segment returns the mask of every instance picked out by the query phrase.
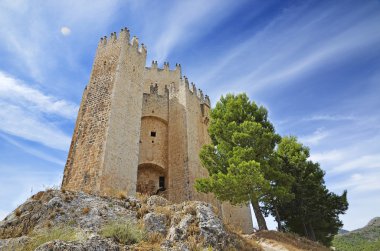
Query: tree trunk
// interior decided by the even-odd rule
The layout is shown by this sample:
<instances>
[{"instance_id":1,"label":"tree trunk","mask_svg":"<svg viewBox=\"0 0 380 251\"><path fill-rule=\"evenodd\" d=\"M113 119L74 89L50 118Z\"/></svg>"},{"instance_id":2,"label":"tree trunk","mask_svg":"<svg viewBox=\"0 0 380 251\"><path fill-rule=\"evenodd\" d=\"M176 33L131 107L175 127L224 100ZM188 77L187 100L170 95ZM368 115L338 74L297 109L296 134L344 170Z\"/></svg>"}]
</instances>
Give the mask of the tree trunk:
<instances>
[{"instance_id":1,"label":"tree trunk","mask_svg":"<svg viewBox=\"0 0 380 251\"><path fill-rule=\"evenodd\" d=\"M281 223L280 216L278 212L277 207L275 207L275 211L276 215L275 220L277 221L278 227L277 226L278 231L281 231L279 232L283 231L283 229Z\"/></svg>"},{"instance_id":2,"label":"tree trunk","mask_svg":"<svg viewBox=\"0 0 380 251\"><path fill-rule=\"evenodd\" d=\"M305 237L310 239L309 236L306 226L304 220L302 220L302 224L304 229L304 235Z\"/></svg>"},{"instance_id":3,"label":"tree trunk","mask_svg":"<svg viewBox=\"0 0 380 251\"><path fill-rule=\"evenodd\" d=\"M314 241L316 241L316 238L314 230L311 224L312 223L308 223L307 227L308 225L308 230L310 231L308 231L310 234L310 239Z\"/></svg>"},{"instance_id":4,"label":"tree trunk","mask_svg":"<svg viewBox=\"0 0 380 251\"><path fill-rule=\"evenodd\" d=\"M268 230L265 219L261 211L259 206L259 202L256 200L252 199L251 202L255 215L256 219L258 223L259 230Z\"/></svg>"}]
</instances>

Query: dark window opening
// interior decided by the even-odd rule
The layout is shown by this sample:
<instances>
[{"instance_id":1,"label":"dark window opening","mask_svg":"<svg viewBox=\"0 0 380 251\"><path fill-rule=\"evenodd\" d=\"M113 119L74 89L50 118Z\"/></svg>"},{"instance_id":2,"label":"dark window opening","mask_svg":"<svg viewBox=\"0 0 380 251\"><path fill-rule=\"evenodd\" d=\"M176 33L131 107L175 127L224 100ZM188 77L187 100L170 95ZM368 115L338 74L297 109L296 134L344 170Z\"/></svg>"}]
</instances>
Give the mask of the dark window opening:
<instances>
[{"instance_id":1,"label":"dark window opening","mask_svg":"<svg viewBox=\"0 0 380 251\"><path fill-rule=\"evenodd\" d=\"M151 137L156 137L156 132L155 131L151 131Z\"/></svg>"},{"instance_id":2,"label":"dark window opening","mask_svg":"<svg viewBox=\"0 0 380 251\"><path fill-rule=\"evenodd\" d=\"M151 142L154 143L154 141Z\"/></svg>"},{"instance_id":3,"label":"dark window opening","mask_svg":"<svg viewBox=\"0 0 380 251\"><path fill-rule=\"evenodd\" d=\"M159 179L159 188L163 188L164 190L165 186L165 177L164 176L160 176Z\"/></svg>"}]
</instances>

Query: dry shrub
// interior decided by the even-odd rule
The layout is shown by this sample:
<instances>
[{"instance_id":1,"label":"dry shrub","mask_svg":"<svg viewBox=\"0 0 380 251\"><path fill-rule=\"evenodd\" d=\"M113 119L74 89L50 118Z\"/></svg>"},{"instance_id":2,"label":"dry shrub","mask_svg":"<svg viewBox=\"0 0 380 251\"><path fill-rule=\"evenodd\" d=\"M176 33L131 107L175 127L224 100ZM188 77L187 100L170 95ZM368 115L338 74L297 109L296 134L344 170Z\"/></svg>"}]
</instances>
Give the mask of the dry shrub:
<instances>
[{"instance_id":1,"label":"dry shrub","mask_svg":"<svg viewBox=\"0 0 380 251\"><path fill-rule=\"evenodd\" d=\"M20 209L18 207L15 211L15 215L18 217L21 216L22 213Z\"/></svg>"},{"instance_id":2,"label":"dry shrub","mask_svg":"<svg viewBox=\"0 0 380 251\"><path fill-rule=\"evenodd\" d=\"M39 192L32 196L32 199L36 200L40 200L42 196L43 196L45 192L43 191L39 191Z\"/></svg>"},{"instance_id":3,"label":"dry shrub","mask_svg":"<svg viewBox=\"0 0 380 251\"><path fill-rule=\"evenodd\" d=\"M230 233L231 237L231 239L233 239L235 243L232 246L232 242L229 246L225 247L225 250L231 250L252 251L250 250L257 251L264 251L261 247L258 242L258 239L253 236L255 238L247 238L242 234L241 229L240 229L235 226L228 224L224 223L224 227L226 231Z\"/></svg>"},{"instance_id":4,"label":"dry shrub","mask_svg":"<svg viewBox=\"0 0 380 251\"><path fill-rule=\"evenodd\" d=\"M143 205L138 209L137 214L138 215L136 215L138 219L139 219L143 218L145 214L149 213L149 210L147 206L145 205Z\"/></svg>"},{"instance_id":5,"label":"dry shrub","mask_svg":"<svg viewBox=\"0 0 380 251\"><path fill-rule=\"evenodd\" d=\"M213 205L212 204L212 209L215 215L219 215L220 214L220 210L219 207L217 207Z\"/></svg>"},{"instance_id":6,"label":"dry shrub","mask_svg":"<svg viewBox=\"0 0 380 251\"><path fill-rule=\"evenodd\" d=\"M61 187L61 192L64 193L66 193L66 189L62 188Z\"/></svg>"},{"instance_id":7,"label":"dry shrub","mask_svg":"<svg viewBox=\"0 0 380 251\"><path fill-rule=\"evenodd\" d=\"M73 199L73 197L69 195L67 195L64 197L64 201L68 203L72 201Z\"/></svg>"},{"instance_id":8,"label":"dry shrub","mask_svg":"<svg viewBox=\"0 0 380 251\"><path fill-rule=\"evenodd\" d=\"M51 228L52 227L52 223L49 221L47 221L45 225L47 228Z\"/></svg>"},{"instance_id":9,"label":"dry shrub","mask_svg":"<svg viewBox=\"0 0 380 251\"><path fill-rule=\"evenodd\" d=\"M195 216L196 216L197 212L195 206L193 205L188 205L183 209L185 209L185 213L188 214Z\"/></svg>"},{"instance_id":10,"label":"dry shrub","mask_svg":"<svg viewBox=\"0 0 380 251\"><path fill-rule=\"evenodd\" d=\"M200 229L198 225L198 222L194 222L190 224L188 228L188 235L191 236L195 236L199 235L200 231Z\"/></svg>"},{"instance_id":11,"label":"dry shrub","mask_svg":"<svg viewBox=\"0 0 380 251\"><path fill-rule=\"evenodd\" d=\"M136 198L140 200L142 204L146 204L149 197L149 195L147 194L140 193L136 193Z\"/></svg>"},{"instance_id":12,"label":"dry shrub","mask_svg":"<svg viewBox=\"0 0 380 251\"><path fill-rule=\"evenodd\" d=\"M159 244L164 240L164 236L160 233L157 232L153 233L147 234L146 241L151 244Z\"/></svg>"},{"instance_id":13,"label":"dry shrub","mask_svg":"<svg viewBox=\"0 0 380 251\"><path fill-rule=\"evenodd\" d=\"M125 200L127 197L126 193L122 191L119 191L117 195L118 198L122 200Z\"/></svg>"},{"instance_id":14,"label":"dry shrub","mask_svg":"<svg viewBox=\"0 0 380 251\"><path fill-rule=\"evenodd\" d=\"M48 218L51 220L55 218L56 217L56 213L51 213L53 214L50 214Z\"/></svg>"},{"instance_id":15,"label":"dry shrub","mask_svg":"<svg viewBox=\"0 0 380 251\"><path fill-rule=\"evenodd\" d=\"M195 237L197 236L189 236L187 239L188 246L190 251L196 251L203 250L204 242L204 240L203 239L199 240Z\"/></svg>"},{"instance_id":16,"label":"dry shrub","mask_svg":"<svg viewBox=\"0 0 380 251\"><path fill-rule=\"evenodd\" d=\"M90 212L90 208L88 207L84 207L86 208L82 208L82 213L84 214L88 214Z\"/></svg>"},{"instance_id":17,"label":"dry shrub","mask_svg":"<svg viewBox=\"0 0 380 251\"><path fill-rule=\"evenodd\" d=\"M133 250L138 251L160 251L162 250L159 243L149 243L145 241L141 241L141 242L137 244L137 245L133 247Z\"/></svg>"},{"instance_id":18,"label":"dry shrub","mask_svg":"<svg viewBox=\"0 0 380 251\"><path fill-rule=\"evenodd\" d=\"M172 210L171 212L170 208L161 206L158 206L154 208L154 210L157 214L158 213L165 215L167 220L167 224L169 224L169 221L172 215Z\"/></svg>"}]
</instances>

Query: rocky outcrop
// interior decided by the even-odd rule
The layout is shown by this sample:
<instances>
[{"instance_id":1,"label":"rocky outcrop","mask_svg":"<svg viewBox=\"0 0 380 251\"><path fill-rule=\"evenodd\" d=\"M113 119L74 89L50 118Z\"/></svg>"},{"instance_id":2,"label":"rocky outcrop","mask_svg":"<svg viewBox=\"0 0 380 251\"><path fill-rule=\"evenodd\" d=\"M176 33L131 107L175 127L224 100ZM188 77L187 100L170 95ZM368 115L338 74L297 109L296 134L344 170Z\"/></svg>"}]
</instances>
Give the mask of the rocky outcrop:
<instances>
[{"instance_id":1,"label":"rocky outcrop","mask_svg":"<svg viewBox=\"0 0 380 251\"><path fill-rule=\"evenodd\" d=\"M240 237L236 234L227 230L223 224L222 220L214 213L211 205L203 202L192 201L179 204L172 204L162 197L158 196L136 198L123 196L119 198L100 197L83 193L77 193L54 190L49 190L37 193L0 222L0 249L17 250L26 245L33 246L33 250L43 251L48 250L148 250L155 248L166 250L196 250L211 247L215 250L235 249L240 250L260 250L257 246L250 246ZM121 238L105 232L104 227L117 221L119 227L125 222L144 233L142 240L138 239L131 242L123 242ZM67 231L57 234L53 236L54 231ZM115 227L114 231L120 231ZM45 238L39 238L42 234Z\"/></svg>"}]
</instances>

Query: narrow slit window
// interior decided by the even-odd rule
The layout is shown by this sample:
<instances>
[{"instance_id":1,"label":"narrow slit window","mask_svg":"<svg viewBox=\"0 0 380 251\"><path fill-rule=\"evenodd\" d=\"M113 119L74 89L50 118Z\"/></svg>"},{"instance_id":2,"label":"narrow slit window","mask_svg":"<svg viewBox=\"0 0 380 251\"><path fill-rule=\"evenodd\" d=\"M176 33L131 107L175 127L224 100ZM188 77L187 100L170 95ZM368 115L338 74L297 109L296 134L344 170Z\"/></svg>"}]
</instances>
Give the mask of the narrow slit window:
<instances>
[{"instance_id":1,"label":"narrow slit window","mask_svg":"<svg viewBox=\"0 0 380 251\"><path fill-rule=\"evenodd\" d=\"M159 179L159 188L165 188L165 177L164 176L160 176Z\"/></svg>"},{"instance_id":2,"label":"narrow slit window","mask_svg":"<svg viewBox=\"0 0 380 251\"><path fill-rule=\"evenodd\" d=\"M155 131L151 131L151 137L156 137L156 132Z\"/></svg>"}]
</instances>

